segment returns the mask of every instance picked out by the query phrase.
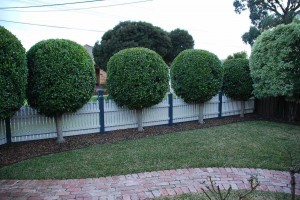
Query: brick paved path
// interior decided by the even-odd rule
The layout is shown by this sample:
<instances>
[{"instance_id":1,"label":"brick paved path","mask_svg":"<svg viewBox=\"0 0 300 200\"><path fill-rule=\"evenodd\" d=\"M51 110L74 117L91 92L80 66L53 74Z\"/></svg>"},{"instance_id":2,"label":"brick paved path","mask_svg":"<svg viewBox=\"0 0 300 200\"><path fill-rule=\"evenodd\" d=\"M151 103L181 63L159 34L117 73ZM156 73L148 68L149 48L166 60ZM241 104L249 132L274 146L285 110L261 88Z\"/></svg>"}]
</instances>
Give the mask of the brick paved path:
<instances>
[{"instance_id":1,"label":"brick paved path","mask_svg":"<svg viewBox=\"0 0 300 200\"><path fill-rule=\"evenodd\" d=\"M230 184L234 190L241 189L246 189L250 187L247 180L252 175L257 175L261 185L258 190L290 193L290 177L288 172L284 172L271 170L253 169L223 168L195 168L191 169L187 169L169 170L108 177L101 178L85 179L53 180L0 180L0 199L90 199L120 199L129 200L153 198L161 196L178 195L185 193L197 192L201 192L201 188L205 187L203 181L207 181L207 177L211 176L214 181L222 188L228 188ZM300 196L300 174L296 174L296 194Z\"/></svg>"}]
</instances>

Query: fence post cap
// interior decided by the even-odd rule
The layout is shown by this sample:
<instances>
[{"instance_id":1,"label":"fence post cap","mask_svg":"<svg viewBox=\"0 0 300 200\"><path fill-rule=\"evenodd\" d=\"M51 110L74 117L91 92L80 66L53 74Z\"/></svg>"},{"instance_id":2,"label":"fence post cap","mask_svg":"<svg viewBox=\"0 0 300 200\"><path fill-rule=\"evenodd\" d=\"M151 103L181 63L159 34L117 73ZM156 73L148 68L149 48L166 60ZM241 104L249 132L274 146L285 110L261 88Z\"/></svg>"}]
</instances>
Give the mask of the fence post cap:
<instances>
[{"instance_id":1,"label":"fence post cap","mask_svg":"<svg viewBox=\"0 0 300 200\"><path fill-rule=\"evenodd\" d=\"M97 92L98 92L98 96L103 96L103 91L105 90L101 89L98 89Z\"/></svg>"}]
</instances>

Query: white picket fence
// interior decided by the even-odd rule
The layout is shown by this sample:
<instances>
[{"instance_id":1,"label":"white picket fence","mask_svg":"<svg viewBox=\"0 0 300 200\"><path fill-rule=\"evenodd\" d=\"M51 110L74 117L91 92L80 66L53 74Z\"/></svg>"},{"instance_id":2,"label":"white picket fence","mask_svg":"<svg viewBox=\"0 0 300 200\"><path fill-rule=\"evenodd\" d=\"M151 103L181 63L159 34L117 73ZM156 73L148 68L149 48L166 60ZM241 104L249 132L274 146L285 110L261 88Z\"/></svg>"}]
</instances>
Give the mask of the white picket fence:
<instances>
[{"instance_id":1,"label":"white picket fence","mask_svg":"<svg viewBox=\"0 0 300 200\"><path fill-rule=\"evenodd\" d=\"M23 106L11 119L11 138L12 142L16 142L52 138L57 137L56 133L54 120L55 119L38 114L37 111L27 106ZM68 136L95 133L99 133L100 128L99 115L100 111L98 101L93 103L88 103L75 113L65 114L63 117L63 132L64 136ZM104 117L105 131L109 131L132 128L137 128L136 110L130 110L126 108L119 108L113 100L104 100ZM167 97L162 102L152 107L143 110L143 126L149 126L169 124L169 102ZM199 105L195 104L188 104L178 97L173 98L173 122L176 123L197 120L198 117ZM223 95L222 100L222 116L238 115L240 111L240 102L232 100ZM218 117L219 96L217 95L204 104L204 119ZM5 121L0 121L0 145L7 142L6 138L5 125ZM254 110L254 100L252 99L245 103L245 113L252 113Z\"/></svg>"}]
</instances>

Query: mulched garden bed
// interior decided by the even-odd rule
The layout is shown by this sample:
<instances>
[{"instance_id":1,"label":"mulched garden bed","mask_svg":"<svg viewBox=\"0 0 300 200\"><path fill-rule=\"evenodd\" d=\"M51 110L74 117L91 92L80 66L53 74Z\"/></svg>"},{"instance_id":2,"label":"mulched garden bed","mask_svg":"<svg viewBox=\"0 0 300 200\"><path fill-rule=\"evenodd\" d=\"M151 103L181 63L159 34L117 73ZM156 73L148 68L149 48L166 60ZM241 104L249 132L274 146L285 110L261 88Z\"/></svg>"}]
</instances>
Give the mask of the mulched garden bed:
<instances>
[{"instance_id":1,"label":"mulched garden bed","mask_svg":"<svg viewBox=\"0 0 300 200\"><path fill-rule=\"evenodd\" d=\"M0 167L1 167L15 163L31 158L43 155L77 149L97 144L113 143L119 141L131 140L145 137L159 135L176 132L188 130L199 129L228 124L237 122L253 120L259 120L264 118L254 114L247 114L243 119L238 116L234 116L226 117L219 119L218 118L212 119L206 119L204 124L199 125L197 121L188 122L176 124L172 126L163 125L165 126L157 126L145 127L143 132L138 132L137 129L130 129L114 131L111 131L104 134L91 134L65 137L66 141L62 144L57 144L55 139L48 139L14 143L10 145L5 144L5 145L0 146Z\"/></svg>"}]
</instances>

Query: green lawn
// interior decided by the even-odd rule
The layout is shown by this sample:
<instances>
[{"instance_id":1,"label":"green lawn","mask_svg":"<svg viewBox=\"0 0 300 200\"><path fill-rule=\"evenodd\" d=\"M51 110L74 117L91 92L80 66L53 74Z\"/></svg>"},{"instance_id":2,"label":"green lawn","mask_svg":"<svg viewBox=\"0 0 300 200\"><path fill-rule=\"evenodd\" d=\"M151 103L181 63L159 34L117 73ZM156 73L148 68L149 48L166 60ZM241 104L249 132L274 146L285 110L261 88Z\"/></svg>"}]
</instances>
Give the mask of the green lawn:
<instances>
[{"instance_id":1,"label":"green lawn","mask_svg":"<svg viewBox=\"0 0 300 200\"><path fill-rule=\"evenodd\" d=\"M246 196L245 200L284 200L291 199L291 194L281 193L269 192L255 191L247 196ZM155 200L206 200L208 199L205 195L204 193L199 193L195 194L186 194L174 197L168 197L158 198ZM237 191L232 191L229 199L227 200L236 200L238 199L238 195ZM300 200L300 196L296 196L296 200ZM244 195L244 191L239 191L242 192Z\"/></svg>"},{"instance_id":2,"label":"green lawn","mask_svg":"<svg viewBox=\"0 0 300 200\"><path fill-rule=\"evenodd\" d=\"M78 178L98 177L159 170L192 167L238 167L261 168L280 170L286 170L290 165L290 161L286 149L292 150L295 158L300 158L300 126L261 121L250 121L248 122L238 123L210 128L176 133L110 144L98 145L82 149L44 156L25 161L9 166L0 169L0 179L55 179Z\"/></svg>"}]
</instances>

